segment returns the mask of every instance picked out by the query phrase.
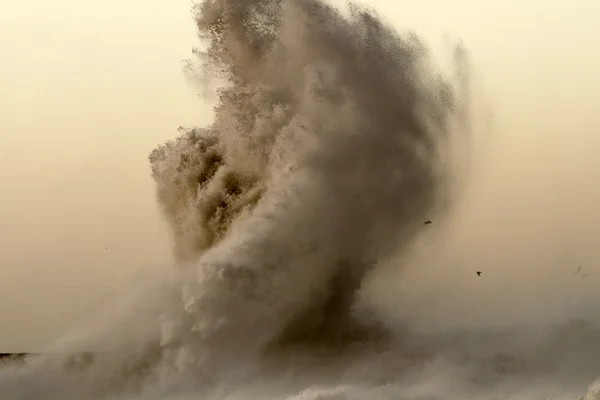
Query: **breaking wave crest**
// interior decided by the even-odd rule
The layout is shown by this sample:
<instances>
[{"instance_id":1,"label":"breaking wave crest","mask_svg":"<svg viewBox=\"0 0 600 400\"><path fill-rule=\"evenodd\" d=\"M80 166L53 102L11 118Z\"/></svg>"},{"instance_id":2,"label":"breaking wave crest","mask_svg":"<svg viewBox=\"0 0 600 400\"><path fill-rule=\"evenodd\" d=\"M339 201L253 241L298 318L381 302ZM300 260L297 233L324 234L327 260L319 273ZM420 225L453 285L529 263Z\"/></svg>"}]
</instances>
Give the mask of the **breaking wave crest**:
<instances>
[{"instance_id":1,"label":"breaking wave crest","mask_svg":"<svg viewBox=\"0 0 600 400\"><path fill-rule=\"evenodd\" d=\"M184 130L181 137L156 149L151 156L159 201L175 233L175 252L181 261L194 263L199 282L190 285L186 307L195 317L198 332L216 328L217 322L206 318L226 319L219 329L235 331L253 326L256 344L244 339L244 347L261 348L286 332L293 336L308 334L320 336L323 324L331 324L332 317L349 313L352 299L366 273L410 243L428 218L444 210L449 203L448 150L455 129L465 127L467 102L463 79L456 85L442 78L432 66L426 47L415 37L403 38L363 9L353 8L349 19L342 18L337 10L315 1L259 1L246 3L228 2L204 2L199 5L197 21L201 35L210 41L207 51L199 53L207 71L218 70L223 82L213 124L209 128ZM466 78L464 52L456 50L457 76Z\"/></svg>"},{"instance_id":2,"label":"breaking wave crest","mask_svg":"<svg viewBox=\"0 0 600 400\"><path fill-rule=\"evenodd\" d=\"M159 203L172 230L177 268L142 278L112 306L42 356L31 358L24 367L9 366L0 373L0 391L16 399L119 398L291 398L297 399L420 398L491 398L500 375L549 363L538 358L493 354L478 361L466 356L468 345L390 326L359 300L366 279L387 263L401 269L408 251L429 219L441 221L456 197L461 150L468 145L471 133L468 59L460 44L453 50L452 73L442 75L425 44L413 34L401 35L367 9L351 4L346 15L318 0L204 0L194 8L199 35L206 47L197 51L197 63L191 65L207 85L218 85L214 122L204 128L181 129L179 137L158 147L149 155ZM471 342L495 342L478 333Z\"/></svg>"}]
</instances>

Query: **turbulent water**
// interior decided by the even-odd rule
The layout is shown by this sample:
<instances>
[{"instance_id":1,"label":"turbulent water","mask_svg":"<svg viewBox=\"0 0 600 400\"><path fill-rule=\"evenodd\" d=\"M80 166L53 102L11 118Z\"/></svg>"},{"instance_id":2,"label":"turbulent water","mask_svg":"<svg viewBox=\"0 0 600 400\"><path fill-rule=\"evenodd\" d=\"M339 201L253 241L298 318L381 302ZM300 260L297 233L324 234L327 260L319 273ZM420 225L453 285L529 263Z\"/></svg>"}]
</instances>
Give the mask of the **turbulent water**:
<instances>
[{"instance_id":1,"label":"turbulent water","mask_svg":"<svg viewBox=\"0 0 600 400\"><path fill-rule=\"evenodd\" d=\"M217 87L214 121L206 128L181 129L179 137L153 150L150 159L159 203L173 231L176 267L144 276L108 308L48 351L48 355L31 358L23 366L9 365L0 372L0 394L7 399L409 399L575 398L588 392L587 399L600 399L591 382L600 374L600 335L594 324L578 320L544 332L519 329L500 331L466 330L423 333L406 323L390 322L364 299L364 285L384 268L404 268L411 248L430 219L440 224L459 196L472 130L468 58L461 45L452 50L452 71L442 75L425 44L415 35L401 35L368 10L352 5L345 15L318 0L204 0L194 8L199 34L205 46L190 67L207 89Z\"/></svg>"}]
</instances>

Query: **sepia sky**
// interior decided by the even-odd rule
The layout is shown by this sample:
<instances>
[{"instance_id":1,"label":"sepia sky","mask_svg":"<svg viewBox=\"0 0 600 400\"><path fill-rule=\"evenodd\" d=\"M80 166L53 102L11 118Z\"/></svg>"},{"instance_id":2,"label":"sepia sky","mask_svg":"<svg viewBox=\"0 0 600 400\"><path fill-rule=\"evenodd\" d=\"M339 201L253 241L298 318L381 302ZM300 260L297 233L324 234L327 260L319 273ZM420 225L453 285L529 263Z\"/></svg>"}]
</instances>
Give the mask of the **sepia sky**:
<instances>
[{"instance_id":1,"label":"sepia sky","mask_svg":"<svg viewBox=\"0 0 600 400\"><path fill-rule=\"evenodd\" d=\"M0 351L36 351L131 278L140 268L170 265L170 238L157 210L147 156L156 145L176 135L177 126L210 123L210 105L202 102L182 72L182 61L191 56L191 48L197 43L188 0L106 0L101 2L86 0L0 0ZM453 303L456 310L486 292L506 300L505 312L518 306L521 311L545 306L568 314L579 304L600 298L594 290L600 282L600 158L600 45L600 3L596 0L419 1L375 0L368 2L398 28L415 30L442 52L445 39L462 38L472 60L477 93L484 94L478 104L478 129L473 185L461 204L443 257L430 262L425 270L439 278L414 275L424 293L435 292L441 284L457 283ZM486 270L495 283L469 291L475 270ZM590 274L584 281L573 275L579 265Z\"/></svg>"}]
</instances>

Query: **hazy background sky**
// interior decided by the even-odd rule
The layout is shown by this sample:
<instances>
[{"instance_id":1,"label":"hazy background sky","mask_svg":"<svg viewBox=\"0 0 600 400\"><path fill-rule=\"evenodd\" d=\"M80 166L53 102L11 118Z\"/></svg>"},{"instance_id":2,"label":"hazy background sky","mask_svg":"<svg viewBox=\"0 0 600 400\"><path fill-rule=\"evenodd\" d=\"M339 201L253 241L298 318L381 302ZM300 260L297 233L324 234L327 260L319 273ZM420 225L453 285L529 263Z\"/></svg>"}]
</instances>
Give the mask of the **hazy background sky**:
<instances>
[{"instance_id":1,"label":"hazy background sky","mask_svg":"<svg viewBox=\"0 0 600 400\"><path fill-rule=\"evenodd\" d=\"M170 264L170 238L156 208L147 155L158 144L176 135L177 126L209 123L211 105L203 104L182 74L182 62L197 42L188 0L106 0L101 2L85 0L0 0L0 351L32 351L53 338L143 267ZM425 297L443 286L452 294L454 308L468 307L470 302L494 295L496 307L528 313L525 303L567 314L584 302L596 300L600 274L599 222L600 186L600 136L600 24L600 3L596 0L427 1L371 0L371 4L396 26L415 30L434 44L441 45L446 35L462 38L471 56L476 77L491 112L492 129L487 132L477 183L461 206L459 223L453 228L443 256L433 259L412 278ZM591 275L583 279L574 274L578 264ZM474 270L484 270L487 281L475 281ZM448 311L432 305L432 314Z\"/></svg>"}]
</instances>

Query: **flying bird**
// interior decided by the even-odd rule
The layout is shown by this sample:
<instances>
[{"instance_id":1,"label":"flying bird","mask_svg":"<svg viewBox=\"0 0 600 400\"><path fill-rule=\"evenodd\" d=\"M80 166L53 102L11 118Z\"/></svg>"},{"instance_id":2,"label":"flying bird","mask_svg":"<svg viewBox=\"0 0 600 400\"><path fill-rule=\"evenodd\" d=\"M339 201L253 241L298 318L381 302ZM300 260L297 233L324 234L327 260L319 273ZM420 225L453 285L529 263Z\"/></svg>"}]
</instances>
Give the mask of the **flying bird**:
<instances>
[{"instance_id":1,"label":"flying bird","mask_svg":"<svg viewBox=\"0 0 600 400\"><path fill-rule=\"evenodd\" d=\"M423 223L426 225L432 224L432 221L430 220L428 220Z\"/></svg>"},{"instance_id":2,"label":"flying bird","mask_svg":"<svg viewBox=\"0 0 600 400\"><path fill-rule=\"evenodd\" d=\"M478 271L476 272L478 276L481 276L482 272L480 271Z\"/></svg>"}]
</instances>

